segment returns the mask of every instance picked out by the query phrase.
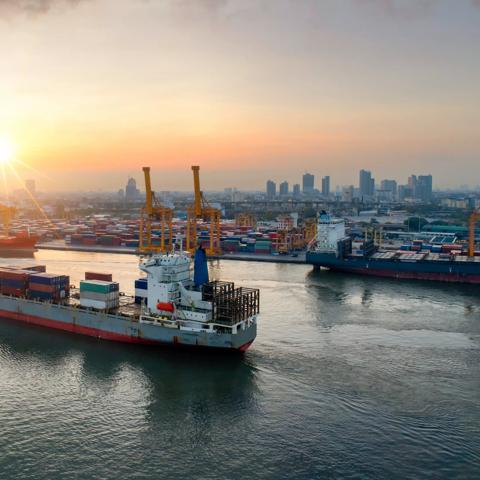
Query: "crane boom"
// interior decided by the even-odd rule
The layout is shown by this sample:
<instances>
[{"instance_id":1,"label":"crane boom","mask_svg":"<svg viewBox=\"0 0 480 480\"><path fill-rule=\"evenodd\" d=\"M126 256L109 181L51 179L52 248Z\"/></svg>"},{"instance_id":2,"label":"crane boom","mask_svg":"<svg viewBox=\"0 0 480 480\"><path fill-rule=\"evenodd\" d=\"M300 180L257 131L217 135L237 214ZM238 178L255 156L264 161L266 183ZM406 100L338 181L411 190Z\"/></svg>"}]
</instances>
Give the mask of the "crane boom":
<instances>
[{"instance_id":1,"label":"crane boom","mask_svg":"<svg viewBox=\"0 0 480 480\"><path fill-rule=\"evenodd\" d=\"M150 175L150 167L143 167L144 177L145 177L146 199L146 203L145 207L147 215L151 215L153 210L152 207L153 207L152 196L151 182Z\"/></svg>"},{"instance_id":2,"label":"crane boom","mask_svg":"<svg viewBox=\"0 0 480 480\"><path fill-rule=\"evenodd\" d=\"M194 202L195 214L198 219L202 214L202 193L200 189L200 185L199 172L200 166L192 166L193 175L194 181Z\"/></svg>"}]
</instances>

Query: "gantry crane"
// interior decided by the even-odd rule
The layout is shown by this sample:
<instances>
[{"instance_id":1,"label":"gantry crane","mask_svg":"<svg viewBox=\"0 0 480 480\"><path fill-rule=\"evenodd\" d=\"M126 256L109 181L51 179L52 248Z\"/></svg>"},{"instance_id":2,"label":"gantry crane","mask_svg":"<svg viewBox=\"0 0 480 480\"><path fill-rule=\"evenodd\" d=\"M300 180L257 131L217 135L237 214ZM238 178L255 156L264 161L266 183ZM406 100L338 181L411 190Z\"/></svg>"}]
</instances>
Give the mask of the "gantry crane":
<instances>
[{"instance_id":1,"label":"gantry crane","mask_svg":"<svg viewBox=\"0 0 480 480\"><path fill-rule=\"evenodd\" d=\"M150 167L143 167L145 181L146 199L145 206L141 209L141 214L139 232L139 252L147 254L171 252L173 248L173 234L172 230L173 214L173 209L163 206L157 198L151 188ZM152 224L158 224L158 228L160 232L160 240L159 244L153 244L152 237Z\"/></svg>"},{"instance_id":2,"label":"gantry crane","mask_svg":"<svg viewBox=\"0 0 480 480\"><path fill-rule=\"evenodd\" d=\"M304 236L305 244L308 245L316 236L317 223L315 218L309 218L311 219L306 219L304 223Z\"/></svg>"},{"instance_id":3,"label":"gantry crane","mask_svg":"<svg viewBox=\"0 0 480 480\"><path fill-rule=\"evenodd\" d=\"M7 206L2 204L0 204L0 213L1 219L3 226L3 235L6 237L10 236L9 235L11 219L14 217L16 212L16 208L11 206Z\"/></svg>"},{"instance_id":4,"label":"gantry crane","mask_svg":"<svg viewBox=\"0 0 480 480\"><path fill-rule=\"evenodd\" d=\"M218 208L211 207L205 198L200 188L199 166L192 166L194 185L194 203L187 210L186 239L186 249L191 252L194 252L198 245L198 226L199 220L206 222L209 240L209 245L205 248L207 255L218 255L221 253L220 244L220 230L221 212Z\"/></svg>"},{"instance_id":5,"label":"gantry crane","mask_svg":"<svg viewBox=\"0 0 480 480\"><path fill-rule=\"evenodd\" d=\"M245 228L249 227L253 229L255 229L257 224L255 215L251 213L241 213L237 214L235 219L236 227L245 227Z\"/></svg>"},{"instance_id":6,"label":"gantry crane","mask_svg":"<svg viewBox=\"0 0 480 480\"><path fill-rule=\"evenodd\" d=\"M469 221L469 245L468 256L472 258L475 254L475 227L476 223L480 218L480 208L478 208L474 210L470 216Z\"/></svg>"}]
</instances>

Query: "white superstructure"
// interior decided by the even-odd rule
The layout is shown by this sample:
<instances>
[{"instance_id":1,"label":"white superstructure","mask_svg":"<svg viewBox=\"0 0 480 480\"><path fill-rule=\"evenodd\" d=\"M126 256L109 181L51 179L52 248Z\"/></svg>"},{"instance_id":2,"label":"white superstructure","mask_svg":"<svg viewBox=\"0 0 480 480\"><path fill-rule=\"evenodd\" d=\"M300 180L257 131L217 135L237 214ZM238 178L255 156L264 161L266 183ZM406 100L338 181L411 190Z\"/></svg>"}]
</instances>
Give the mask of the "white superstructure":
<instances>
[{"instance_id":1,"label":"white superstructure","mask_svg":"<svg viewBox=\"0 0 480 480\"><path fill-rule=\"evenodd\" d=\"M190 287L192 283L191 278L191 259L189 254L185 253L176 253L165 255L155 255L140 265L139 269L147 273L148 283L147 306L150 312L159 314L164 312L158 308L158 304L173 304L180 301L181 294L180 285L182 285Z\"/></svg>"},{"instance_id":2,"label":"white superstructure","mask_svg":"<svg viewBox=\"0 0 480 480\"><path fill-rule=\"evenodd\" d=\"M257 289L235 288L233 282L208 281L200 287L196 287L192 279L192 259L189 253L174 253L163 255L155 255L144 261L139 268L147 274L147 300L140 317L140 322L188 331L196 332L200 331L215 334L226 331L236 334L247 329L256 324L256 316L259 310L259 294Z\"/></svg>"},{"instance_id":3,"label":"white superstructure","mask_svg":"<svg viewBox=\"0 0 480 480\"><path fill-rule=\"evenodd\" d=\"M333 218L328 214L323 213L318 216L317 226L316 245L314 250L324 252L337 252L338 241L345 238L345 220L338 218Z\"/></svg>"}]
</instances>

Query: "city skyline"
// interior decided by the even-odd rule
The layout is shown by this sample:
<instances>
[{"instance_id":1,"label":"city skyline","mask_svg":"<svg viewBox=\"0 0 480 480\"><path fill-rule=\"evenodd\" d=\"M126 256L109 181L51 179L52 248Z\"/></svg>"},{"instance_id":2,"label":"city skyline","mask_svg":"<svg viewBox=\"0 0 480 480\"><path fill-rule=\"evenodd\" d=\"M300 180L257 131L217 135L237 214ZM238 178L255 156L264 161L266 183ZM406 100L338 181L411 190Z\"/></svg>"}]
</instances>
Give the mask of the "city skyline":
<instances>
[{"instance_id":1,"label":"city skyline","mask_svg":"<svg viewBox=\"0 0 480 480\"><path fill-rule=\"evenodd\" d=\"M44 191L101 189L113 190L129 176L141 177L141 166L150 165L161 190L187 190L191 188L190 164L201 164L204 189L219 190L225 186L261 190L273 170L277 179L298 184L298 170L310 171L318 178L328 174L336 185L353 184L360 167L375 172L376 178L404 178L413 171L433 172L438 188L478 184L480 150L477 127L480 122L478 91L480 61L476 47L480 42L480 7L476 0L446 1L347 0L342 2L224 0L145 2L130 0L29 1L10 0L0 4L0 53L2 57L0 133L13 141L19 159L42 173L37 186ZM18 166L23 179L33 174Z\"/></svg>"}]
</instances>

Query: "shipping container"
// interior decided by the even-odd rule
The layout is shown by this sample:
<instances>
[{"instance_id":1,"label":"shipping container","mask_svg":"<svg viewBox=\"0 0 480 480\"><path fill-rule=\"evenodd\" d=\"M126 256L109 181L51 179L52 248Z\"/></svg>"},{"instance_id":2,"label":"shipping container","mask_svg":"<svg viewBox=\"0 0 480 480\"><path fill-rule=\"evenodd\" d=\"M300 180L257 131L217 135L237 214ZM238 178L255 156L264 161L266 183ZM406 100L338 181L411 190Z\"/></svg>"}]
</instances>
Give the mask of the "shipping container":
<instances>
[{"instance_id":1,"label":"shipping container","mask_svg":"<svg viewBox=\"0 0 480 480\"><path fill-rule=\"evenodd\" d=\"M91 308L98 310L108 310L116 308L120 305L118 300L106 301L102 301L85 298L81 298L80 301L80 305L84 307Z\"/></svg>"},{"instance_id":2,"label":"shipping container","mask_svg":"<svg viewBox=\"0 0 480 480\"><path fill-rule=\"evenodd\" d=\"M64 298L66 297L65 292L64 290L59 290L53 293L47 292L43 292L39 291L29 290L28 294L29 298L34 299L45 301L59 301Z\"/></svg>"},{"instance_id":3,"label":"shipping container","mask_svg":"<svg viewBox=\"0 0 480 480\"><path fill-rule=\"evenodd\" d=\"M29 281L32 283L52 285L56 285L63 286L69 283L69 277L64 275L60 275L44 273L34 274L30 275Z\"/></svg>"},{"instance_id":4,"label":"shipping container","mask_svg":"<svg viewBox=\"0 0 480 480\"><path fill-rule=\"evenodd\" d=\"M108 282L112 282L112 274L110 273L89 272L85 272L85 280L99 280Z\"/></svg>"},{"instance_id":5,"label":"shipping container","mask_svg":"<svg viewBox=\"0 0 480 480\"><path fill-rule=\"evenodd\" d=\"M36 283L29 282L29 287L28 285L29 290L34 291L50 293L54 293L60 289L58 285L50 285L46 284Z\"/></svg>"},{"instance_id":6,"label":"shipping container","mask_svg":"<svg viewBox=\"0 0 480 480\"><path fill-rule=\"evenodd\" d=\"M118 300L119 298L119 292L117 291L106 293L100 293L89 291L84 291L80 292L80 298L83 299L88 299L102 301L109 301Z\"/></svg>"},{"instance_id":7,"label":"shipping container","mask_svg":"<svg viewBox=\"0 0 480 480\"><path fill-rule=\"evenodd\" d=\"M88 291L100 293L107 293L119 290L119 284L116 282L108 282L97 280L82 280L80 283L80 292L84 291Z\"/></svg>"},{"instance_id":8,"label":"shipping container","mask_svg":"<svg viewBox=\"0 0 480 480\"><path fill-rule=\"evenodd\" d=\"M26 296L26 289L11 287L5 286L1 285L3 286L0 286L0 293L4 295L23 296L21 297Z\"/></svg>"},{"instance_id":9,"label":"shipping container","mask_svg":"<svg viewBox=\"0 0 480 480\"><path fill-rule=\"evenodd\" d=\"M145 278L136 279L134 285L136 289L145 289L145 291L148 287L148 280Z\"/></svg>"}]
</instances>

